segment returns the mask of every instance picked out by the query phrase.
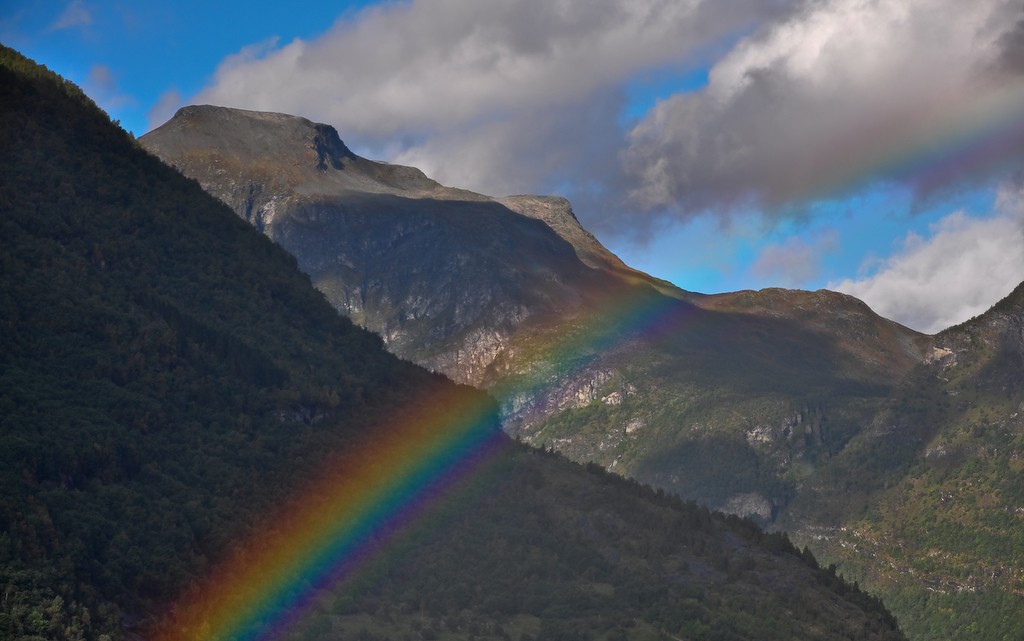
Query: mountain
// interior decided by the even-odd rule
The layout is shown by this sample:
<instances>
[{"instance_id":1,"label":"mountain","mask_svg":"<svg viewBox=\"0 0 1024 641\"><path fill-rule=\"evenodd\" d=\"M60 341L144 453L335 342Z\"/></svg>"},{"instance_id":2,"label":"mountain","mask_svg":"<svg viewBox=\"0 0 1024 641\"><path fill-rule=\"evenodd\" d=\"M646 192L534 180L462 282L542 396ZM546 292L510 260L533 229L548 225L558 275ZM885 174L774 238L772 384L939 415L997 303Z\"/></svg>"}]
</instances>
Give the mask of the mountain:
<instances>
[{"instance_id":1,"label":"mountain","mask_svg":"<svg viewBox=\"0 0 1024 641\"><path fill-rule=\"evenodd\" d=\"M389 350L460 380L488 388L501 402L503 427L517 438L733 513L746 514L784 530L891 603L914 639L961 637L997 639L1024 637L1021 567L1020 422L1020 291L985 315L933 337L922 335L878 316L861 301L837 292L772 289L706 295L684 290L627 267L582 228L565 199L533 196L494 198L439 186L415 170L362 160L345 147L332 128L290 116L199 106L187 108L140 141L288 249L331 303L361 324L381 333ZM466 301L479 291L486 304L474 307ZM417 177L415 181L395 181L388 172ZM253 135L272 152L254 148Z\"/></svg>"},{"instance_id":2,"label":"mountain","mask_svg":"<svg viewBox=\"0 0 1024 641\"><path fill-rule=\"evenodd\" d=\"M902 639L894 621L881 604L792 546L787 538L621 479L512 442L499 431L497 407L488 396L387 354L379 338L338 315L297 268L295 260L186 178L148 154L73 85L4 47L0 58L0 226L0 328L0 638L17 640L208 639L263 638L316 639L651 639L655 638Z\"/></svg>"},{"instance_id":3,"label":"mountain","mask_svg":"<svg viewBox=\"0 0 1024 641\"><path fill-rule=\"evenodd\" d=\"M1024 473L1024 284L983 315L937 334L927 361L917 366L895 390L860 439L837 457L829 473L816 478L794 503L784 523L801 540L816 540L815 549L841 564L845 572L882 594L898 611L909 634L919 639L940 638L1004 639L1024 637Z\"/></svg>"},{"instance_id":4,"label":"mountain","mask_svg":"<svg viewBox=\"0 0 1024 641\"><path fill-rule=\"evenodd\" d=\"M416 169L372 162L354 155L331 127L293 116L193 105L139 140L145 147L199 183L291 253L332 304L361 325L380 334L391 352L455 379L489 389L501 403L505 430L517 438L722 508L770 521L791 499L798 484L854 437L902 375L922 358L930 339L878 316L858 300L831 292L766 291L707 296L685 291L626 266L582 228L565 199L533 196L494 198L438 185Z\"/></svg>"},{"instance_id":5,"label":"mountain","mask_svg":"<svg viewBox=\"0 0 1024 641\"><path fill-rule=\"evenodd\" d=\"M302 266L333 304L356 322L380 334L394 353L464 382L479 384L492 377L491 372L510 335L520 327L546 326L551 317L574 312L589 293L603 285L600 275L579 261L572 246L552 232L542 220L515 214L492 199L437 184L415 169L372 162L353 155L331 127L284 115L204 107L187 107L163 127L143 138L147 148L205 186L211 193L232 206L238 214L298 257ZM555 212L552 208L541 206L539 212Z\"/></svg>"}]
</instances>

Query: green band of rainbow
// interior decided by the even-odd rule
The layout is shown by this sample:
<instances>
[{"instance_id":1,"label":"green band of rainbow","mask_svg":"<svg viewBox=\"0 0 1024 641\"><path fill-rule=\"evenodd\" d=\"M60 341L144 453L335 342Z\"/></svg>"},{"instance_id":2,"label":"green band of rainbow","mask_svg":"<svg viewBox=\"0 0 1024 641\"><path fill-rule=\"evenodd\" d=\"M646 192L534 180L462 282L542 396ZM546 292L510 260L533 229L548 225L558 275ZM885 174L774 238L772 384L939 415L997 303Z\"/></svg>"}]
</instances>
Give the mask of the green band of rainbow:
<instances>
[{"instance_id":1,"label":"green band of rainbow","mask_svg":"<svg viewBox=\"0 0 1024 641\"><path fill-rule=\"evenodd\" d=\"M289 632L316 604L321 596L347 582L368 562L385 554L399 533L423 519L458 483L479 473L505 440L498 428L490 399L451 385L445 390L400 411L387 425L373 431L359 444L349 449L261 530L256 532L183 603L156 637L158 641L269 641ZM580 354L596 354L643 334L649 342L682 330L699 311L686 302L660 296L645 287L607 301L603 313L589 320L569 319L556 332L562 343L546 346L532 356L548 365L532 369L494 391L500 398L516 394L535 394L589 364Z\"/></svg>"},{"instance_id":2,"label":"green band of rainbow","mask_svg":"<svg viewBox=\"0 0 1024 641\"><path fill-rule=\"evenodd\" d=\"M257 532L193 594L156 638L167 641L180 639L239 641L274 639L291 628L316 602L321 594L339 584L362 564L386 547L393 534L419 519L441 495L480 467L504 440L496 424L492 402L481 396L457 389L403 411L391 424L374 431L355 451L340 459L316 482L312 484L271 522L274 530Z\"/></svg>"}]
</instances>

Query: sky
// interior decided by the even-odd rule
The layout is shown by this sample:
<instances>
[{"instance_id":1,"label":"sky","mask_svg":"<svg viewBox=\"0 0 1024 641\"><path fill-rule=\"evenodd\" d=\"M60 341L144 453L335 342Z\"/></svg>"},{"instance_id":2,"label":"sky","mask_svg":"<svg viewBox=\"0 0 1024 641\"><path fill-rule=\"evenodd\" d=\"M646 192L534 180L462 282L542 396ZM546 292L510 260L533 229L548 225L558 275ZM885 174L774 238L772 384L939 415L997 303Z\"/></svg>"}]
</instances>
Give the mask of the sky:
<instances>
[{"instance_id":1,"label":"sky","mask_svg":"<svg viewBox=\"0 0 1024 641\"><path fill-rule=\"evenodd\" d=\"M418 0L399 2L129 2L125 0L4 0L0 5L0 41L80 85L113 119L138 136L161 124L185 104L210 104L295 114L333 125L350 148L368 158L417 166L442 183L497 196L526 193L557 194L570 198L579 221L629 264L692 291L711 293L773 286L836 289L861 298L880 314L930 334L981 313L1024 281L1024 4L1000 0Z\"/></svg>"}]
</instances>

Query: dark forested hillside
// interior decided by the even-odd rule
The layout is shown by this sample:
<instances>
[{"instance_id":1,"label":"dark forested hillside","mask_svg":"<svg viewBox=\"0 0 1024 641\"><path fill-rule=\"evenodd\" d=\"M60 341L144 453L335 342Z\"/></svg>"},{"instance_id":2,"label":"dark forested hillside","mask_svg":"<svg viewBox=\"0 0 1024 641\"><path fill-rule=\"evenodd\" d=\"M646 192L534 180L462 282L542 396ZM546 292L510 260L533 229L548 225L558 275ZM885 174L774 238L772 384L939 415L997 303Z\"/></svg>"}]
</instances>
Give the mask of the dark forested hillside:
<instances>
[{"instance_id":1,"label":"dark forested hillside","mask_svg":"<svg viewBox=\"0 0 1024 641\"><path fill-rule=\"evenodd\" d=\"M72 85L5 48L0 55L0 436L0 639L239 638L213 632L191 599L210 592L247 594L239 586L207 577L231 577L229 558L242 568L265 557L264 547L287 546L293 505L307 501L321 521L357 498L331 492L359 470L386 470L391 461L365 454L398 455L405 424L441 408L470 408L489 443L486 460L457 483L428 485L433 468L410 476L401 491L420 498L420 517L392 520L366 537L388 554L367 554L359 570L327 582L300 573L283 596L272 582L262 589L302 615L287 628L254 614L244 623L247 638L570 639L901 639L895 623L880 604L792 547L783 535L766 535L748 521L725 517L511 442L497 431L497 409L487 397L386 354L379 339L341 318L298 270L294 260L190 181L142 150ZM461 470L460 449L431 459ZM408 456L443 437L427 432ZM387 486L391 477L377 471L370 480ZM332 481L310 494L311 481ZM366 504L371 516L387 505Z\"/></svg>"},{"instance_id":2,"label":"dark forested hillside","mask_svg":"<svg viewBox=\"0 0 1024 641\"><path fill-rule=\"evenodd\" d=\"M382 352L380 339L341 319L295 268L294 260L188 181L133 144L76 87L4 51L0 98L0 205L3 242L0 251L0 551L2 562L5 612L0 637L15 629L53 638L31 610L18 609L19 599L63 599L64 614L53 612L50 621L80 619L88 606L93 629L112 631L118 620L111 607L117 602L128 621L151 616L153 605L170 601L265 510L283 500L309 469L393 408L451 383Z\"/></svg>"}]
</instances>

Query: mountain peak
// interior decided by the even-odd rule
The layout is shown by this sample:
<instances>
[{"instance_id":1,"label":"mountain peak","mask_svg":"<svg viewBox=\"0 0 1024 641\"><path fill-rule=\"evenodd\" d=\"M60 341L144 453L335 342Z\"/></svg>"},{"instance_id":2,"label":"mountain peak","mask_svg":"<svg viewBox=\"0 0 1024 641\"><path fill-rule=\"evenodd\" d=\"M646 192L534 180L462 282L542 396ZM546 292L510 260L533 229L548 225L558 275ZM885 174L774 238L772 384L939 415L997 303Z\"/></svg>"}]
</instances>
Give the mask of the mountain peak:
<instances>
[{"instance_id":1,"label":"mountain peak","mask_svg":"<svg viewBox=\"0 0 1024 641\"><path fill-rule=\"evenodd\" d=\"M343 142L333 126L313 122L302 117L279 113L254 111L207 105L184 106L159 129L167 131L188 131L194 136L222 146L227 142L236 152L252 157L273 157L303 164L311 164L322 171L330 167L340 169L357 157Z\"/></svg>"},{"instance_id":2,"label":"mountain peak","mask_svg":"<svg viewBox=\"0 0 1024 641\"><path fill-rule=\"evenodd\" d=\"M372 161L358 156L345 145L334 127L297 116L206 105L181 108L171 120L140 138L140 142L150 151L197 180L222 201L229 202L241 192L273 192L284 197L306 199L308 195L329 196L355 192L448 200L489 200L484 196L442 186L415 168ZM222 189L210 189L213 184L222 184Z\"/></svg>"},{"instance_id":3,"label":"mountain peak","mask_svg":"<svg viewBox=\"0 0 1024 641\"><path fill-rule=\"evenodd\" d=\"M401 197L498 204L519 215L541 221L574 248L580 261L590 267L605 270L631 282L641 282L676 295L676 288L628 267L579 223L568 200L558 196L520 195L497 198L441 185L416 168L371 161L354 154L343 142L334 127L297 116L206 105L182 107L170 121L139 139L148 150L199 181L211 194L232 205L241 216L276 238L271 224L287 209L295 210L294 204L364 194L387 194Z\"/></svg>"}]
</instances>

